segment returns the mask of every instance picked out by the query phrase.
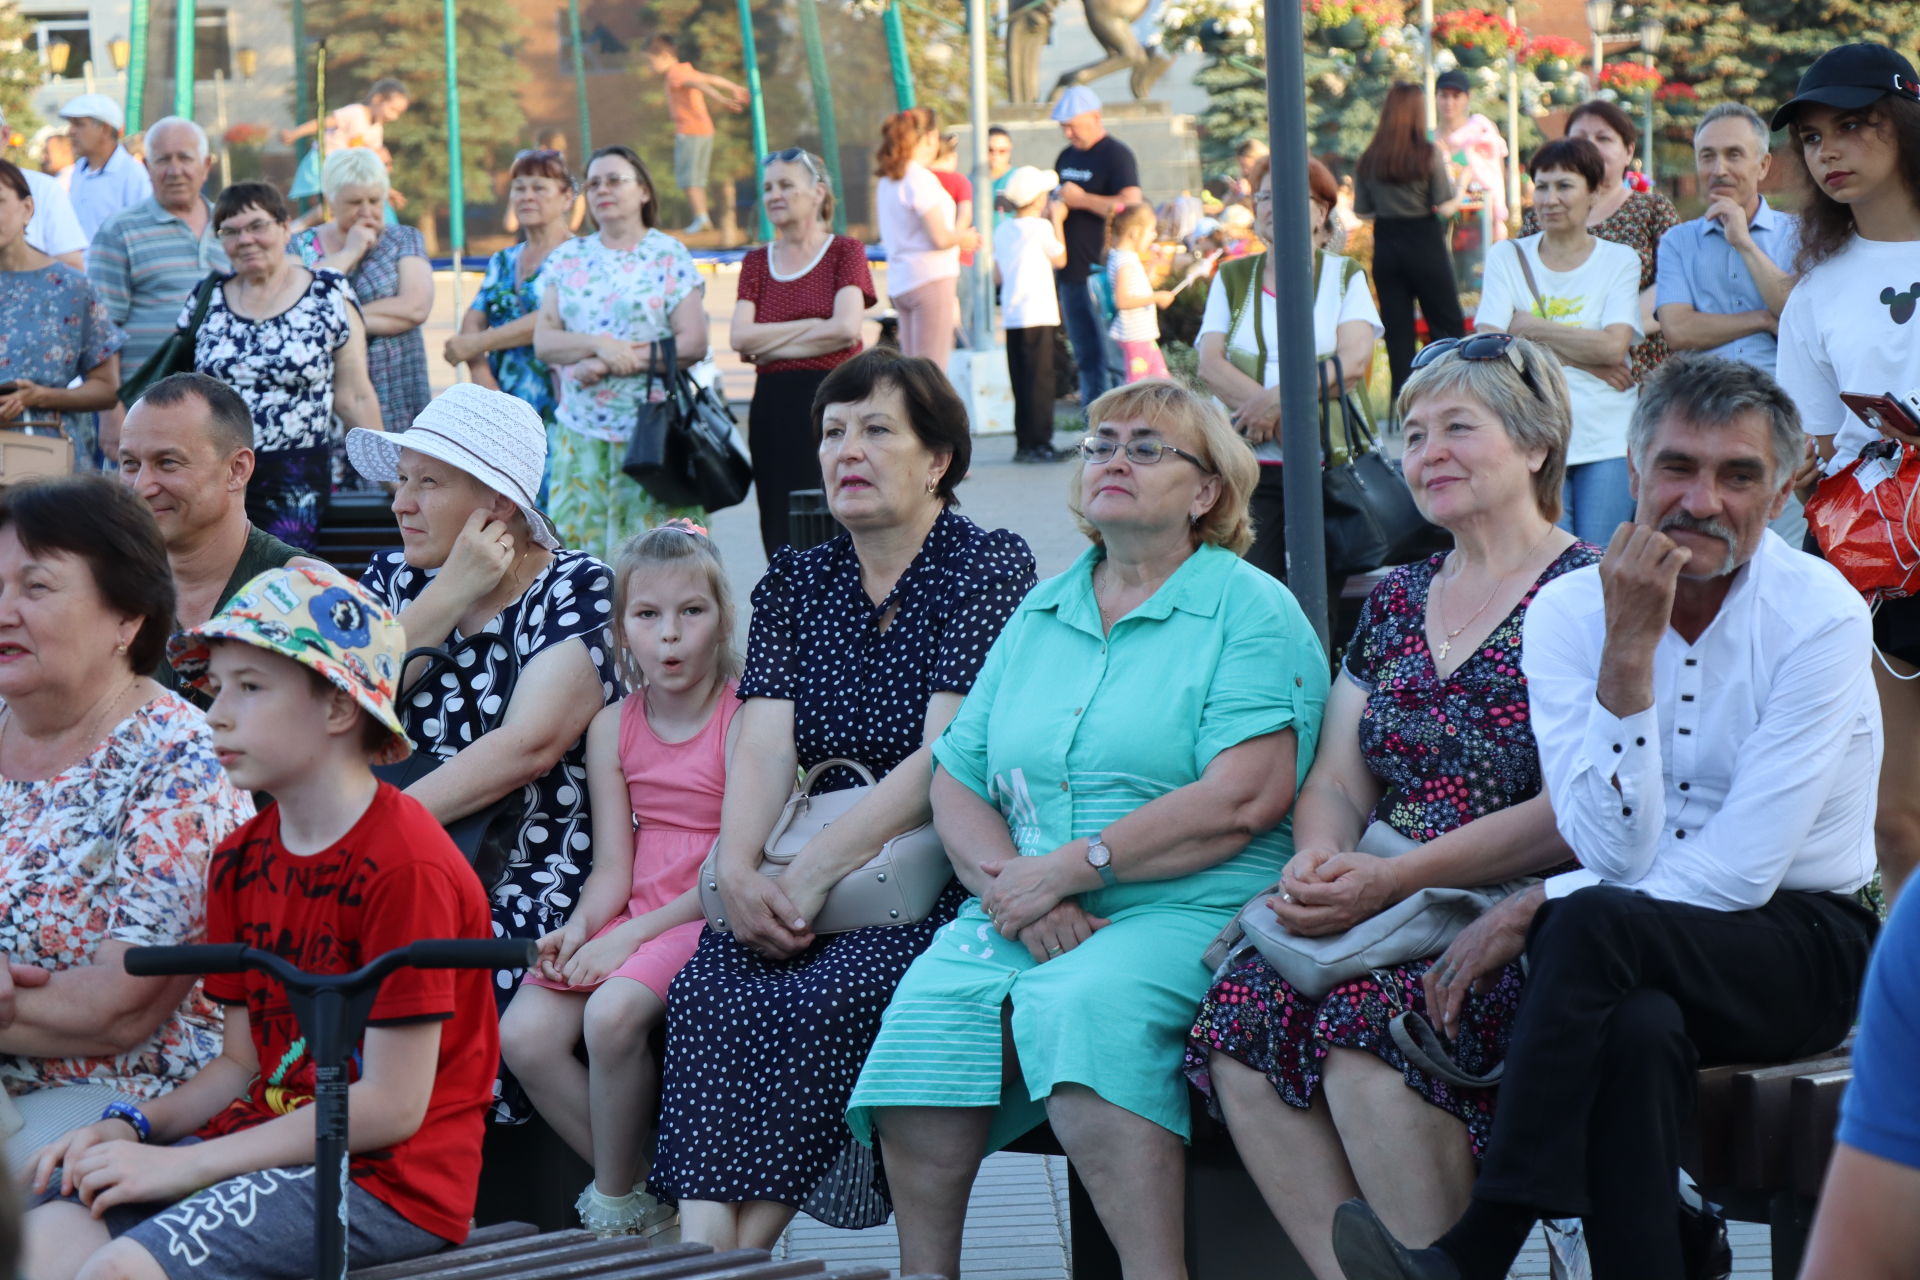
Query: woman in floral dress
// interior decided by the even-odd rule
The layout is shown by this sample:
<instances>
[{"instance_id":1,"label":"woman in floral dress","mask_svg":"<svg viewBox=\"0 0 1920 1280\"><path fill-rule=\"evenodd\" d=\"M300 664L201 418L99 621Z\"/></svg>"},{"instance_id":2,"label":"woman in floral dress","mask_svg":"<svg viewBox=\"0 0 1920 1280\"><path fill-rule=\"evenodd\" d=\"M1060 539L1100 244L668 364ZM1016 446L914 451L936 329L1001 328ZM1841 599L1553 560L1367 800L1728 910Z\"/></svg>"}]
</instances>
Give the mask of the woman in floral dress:
<instances>
[{"instance_id":1,"label":"woman in floral dress","mask_svg":"<svg viewBox=\"0 0 1920 1280\"><path fill-rule=\"evenodd\" d=\"M586 195L599 232L565 243L550 254L539 278L542 301L535 332L535 354L556 371L559 389L557 446L550 466L549 507L563 543L606 559L626 537L678 515L704 518L698 509L667 507L640 488L621 471L627 442L644 399L665 399L664 381L649 378L653 344L671 336L681 368L705 358L708 342L702 280L685 246L657 229L658 201L645 163L628 147L597 149L587 167Z\"/></svg>"},{"instance_id":2,"label":"woman in floral dress","mask_svg":"<svg viewBox=\"0 0 1920 1280\"><path fill-rule=\"evenodd\" d=\"M1546 348L1503 334L1481 339L1468 360L1453 339L1423 349L1401 398L1407 480L1423 513L1455 535L1454 551L1394 570L1369 596L1330 697L1313 766L1293 811L1294 853L1270 909L1289 931L1308 936L1339 934L1425 886L1485 886L1540 872L1569 859L1544 795L1519 658L1524 610L1545 582L1598 561L1598 552L1557 527L1570 420L1564 377ZM1401 1239L1432 1240L1464 1209L1492 1118L1493 1090L1456 1088L1426 1075L1401 1056L1386 1028L1399 1011L1427 1012L1429 956L1380 970L1314 1000L1295 991L1258 952L1246 948L1223 964L1190 1032L1184 1070L1228 1125L1266 1201L1319 1280L1342 1280L1331 1246L1332 1213L1343 1200L1364 1195ZM1480 1075L1502 1060L1523 979L1516 963L1467 1000L1452 1022L1437 1008L1463 1070ZM1390 859L1356 851L1383 837L1414 846Z\"/></svg>"}]
</instances>

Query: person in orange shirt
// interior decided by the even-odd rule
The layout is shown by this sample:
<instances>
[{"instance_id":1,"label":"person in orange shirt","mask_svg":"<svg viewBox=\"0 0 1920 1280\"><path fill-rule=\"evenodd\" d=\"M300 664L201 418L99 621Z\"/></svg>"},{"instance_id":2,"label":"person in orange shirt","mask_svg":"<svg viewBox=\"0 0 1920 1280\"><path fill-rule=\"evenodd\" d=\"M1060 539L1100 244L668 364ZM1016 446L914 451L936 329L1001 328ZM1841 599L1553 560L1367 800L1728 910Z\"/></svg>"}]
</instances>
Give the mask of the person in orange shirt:
<instances>
[{"instance_id":1,"label":"person in orange shirt","mask_svg":"<svg viewBox=\"0 0 1920 1280\"><path fill-rule=\"evenodd\" d=\"M675 126L674 180L687 196L694 219L685 229L687 235L709 230L707 182L713 144L713 124L702 94L708 95L730 112L741 112L749 102L749 90L720 76L698 71L692 64L680 59L672 36L656 35L649 46L649 66L666 80L668 106Z\"/></svg>"}]
</instances>

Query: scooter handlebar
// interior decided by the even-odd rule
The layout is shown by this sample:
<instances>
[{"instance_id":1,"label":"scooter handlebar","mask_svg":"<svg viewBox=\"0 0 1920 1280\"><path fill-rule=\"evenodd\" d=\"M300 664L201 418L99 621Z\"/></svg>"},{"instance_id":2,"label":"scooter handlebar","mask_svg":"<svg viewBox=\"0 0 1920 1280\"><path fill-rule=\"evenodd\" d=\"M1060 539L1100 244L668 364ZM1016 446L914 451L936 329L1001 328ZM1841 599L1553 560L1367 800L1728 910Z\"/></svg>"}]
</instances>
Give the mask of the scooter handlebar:
<instances>
[{"instance_id":1,"label":"scooter handlebar","mask_svg":"<svg viewBox=\"0 0 1920 1280\"><path fill-rule=\"evenodd\" d=\"M124 954L125 971L132 976L159 976L240 972L250 967L247 945L237 943L134 947Z\"/></svg>"},{"instance_id":2,"label":"scooter handlebar","mask_svg":"<svg viewBox=\"0 0 1920 1280\"><path fill-rule=\"evenodd\" d=\"M426 940L414 943L408 948L409 964L416 968L459 969L497 969L530 968L537 959L538 947L534 942L522 939L448 940Z\"/></svg>"}]
</instances>

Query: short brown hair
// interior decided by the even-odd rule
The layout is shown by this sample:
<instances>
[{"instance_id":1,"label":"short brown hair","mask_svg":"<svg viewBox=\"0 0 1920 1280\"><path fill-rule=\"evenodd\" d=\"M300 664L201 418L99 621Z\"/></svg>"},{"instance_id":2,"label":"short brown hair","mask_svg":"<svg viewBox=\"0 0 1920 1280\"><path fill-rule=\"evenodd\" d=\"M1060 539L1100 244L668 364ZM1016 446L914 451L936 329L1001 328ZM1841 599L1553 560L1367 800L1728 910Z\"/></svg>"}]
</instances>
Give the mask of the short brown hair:
<instances>
[{"instance_id":1,"label":"short brown hair","mask_svg":"<svg viewBox=\"0 0 1920 1280\"><path fill-rule=\"evenodd\" d=\"M175 627L176 595L173 575L162 534L149 508L128 485L96 473L22 483L0 491L0 529L11 527L29 554L56 552L75 556L86 561L96 588L111 611L141 618L141 624L124 657L131 671L140 675L155 669L164 655L166 642Z\"/></svg>"},{"instance_id":2,"label":"short brown hair","mask_svg":"<svg viewBox=\"0 0 1920 1280\"><path fill-rule=\"evenodd\" d=\"M222 190L214 202L213 225L217 230L226 220L251 209L257 209L277 222L285 223L291 220L292 211L285 198L277 187L265 182L249 181L234 184Z\"/></svg>"},{"instance_id":3,"label":"short brown hair","mask_svg":"<svg viewBox=\"0 0 1920 1280\"><path fill-rule=\"evenodd\" d=\"M544 178L556 182L571 192L576 186L573 177L567 168L564 154L557 148L541 148L524 151L517 155L510 169L509 180L524 176Z\"/></svg>"},{"instance_id":4,"label":"short brown hair","mask_svg":"<svg viewBox=\"0 0 1920 1280\"><path fill-rule=\"evenodd\" d=\"M864 401L882 388L896 389L906 402L908 425L927 449L951 459L935 490L947 507L959 506L953 487L967 474L971 455L971 429L966 407L939 366L927 358L906 356L895 347L877 345L838 365L821 383L812 403L812 421L816 444L822 439L825 409L831 405Z\"/></svg>"},{"instance_id":5,"label":"short brown hair","mask_svg":"<svg viewBox=\"0 0 1920 1280\"><path fill-rule=\"evenodd\" d=\"M1529 177L1537 181L1542 172L1557 171L1577 174L1586 180L1590 192L1597 192L1605 184L1605 162L1598 148L1589 139L1569 137L1548 142L1538 149L1530 161L1528 169Z\"/></svg>"},{"instance_id":6,"label":"short brown hair","mask_svg":"<svg viewBox=\"0 0 1920 1280\"><path fill-rule=\"evenodd\" d=\"M1089 435L1110 419L1138 419L1150 427L1161 430L1169 421L1192 427L1202 437L1201 457L1221 482L1221 495L1192 529L1196 543L1212 543L1244 556L1255 540L1249 501L1259 478L1259 467L1251 450L1235 430L1222 409L1211 399L1170 378L1147 378L1110 390L1095 400L1086 413ZM1097 545L1103 545L1102 536L1085 516L1080 505L1080 487L1077 478L1086 465L1082 457L1069 493L1069 508L1082 532Z\"/></svg>"},{"instance_id":7,"label":"short brown hair","mask_svg":"<svg viewBox=\"0 0 1920 1280\"><path fill-rule=\"evenodd\" d=\"M31 189L20 169L10 161L0 159L0 183L13 191L17 198L23 201L31 200Z\"/></svg>"},{"instance_id":8,"label":"short brown hair","mask_svg":"<svg viewBox=\"0 0 1920 1280\"><path fill-rule=\"evenodd\" d=\"M1593 99L1578 105L1569 115L1566 122L1566 136L1571 137L1571 129L1583 116L1593 116L1599 119L1622 140L1627 151L1631 153L1637 144L1639 132L1631 116L1614 103L1601 99Z\"/></svg>"}]
</instances>

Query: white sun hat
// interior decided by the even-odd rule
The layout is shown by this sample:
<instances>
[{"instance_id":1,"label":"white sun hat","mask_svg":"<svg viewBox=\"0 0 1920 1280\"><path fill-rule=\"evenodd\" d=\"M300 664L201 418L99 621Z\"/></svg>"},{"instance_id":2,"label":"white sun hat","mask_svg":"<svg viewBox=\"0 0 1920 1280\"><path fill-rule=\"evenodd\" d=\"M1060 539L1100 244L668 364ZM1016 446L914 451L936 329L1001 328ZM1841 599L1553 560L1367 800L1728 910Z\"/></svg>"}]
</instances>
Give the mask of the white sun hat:
<instances>
[{"instance_id":1,"label":"white sun hat","mask_svg":"<svg viewBox=\"0 0 1920 1280\"><path fill-rule=\"evenodd\" d=\"M1032 166L1019 166L1006 177L1001 193L1015 209L1023 208L1041 196L1051 192L1060 186L1059 175L1053 170L1042 170Z\"/></svg>"},{"instance_id":2,"label":"white sun hat","mask_svg":"<svg viewBox=\"0 0 1920 1280\"><path fill-rule=\"evenodd\" d=\"M405 432L393 433L354 427L346 436L347 455L361 476L378 483L397 483L399 452L405 448L452 465L513 502L529 520L534 541L551 551L561 549L554 524L535 504L546 460L546 428L537 411L515 396L462 381L433 398Z\"/></svg>"}]
</instances>

